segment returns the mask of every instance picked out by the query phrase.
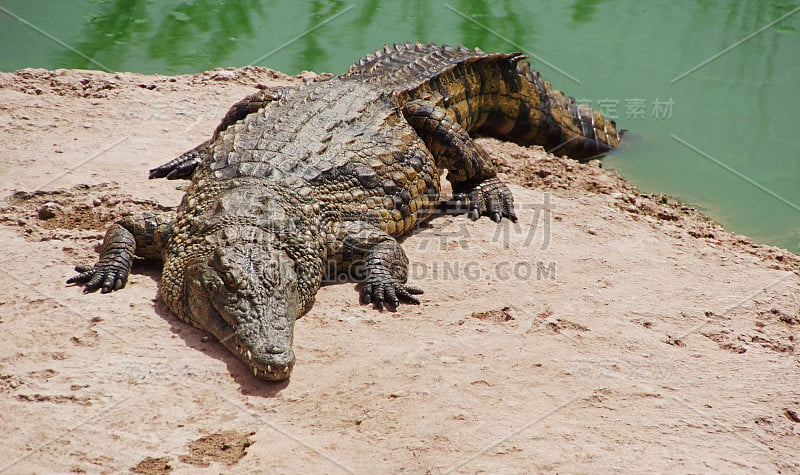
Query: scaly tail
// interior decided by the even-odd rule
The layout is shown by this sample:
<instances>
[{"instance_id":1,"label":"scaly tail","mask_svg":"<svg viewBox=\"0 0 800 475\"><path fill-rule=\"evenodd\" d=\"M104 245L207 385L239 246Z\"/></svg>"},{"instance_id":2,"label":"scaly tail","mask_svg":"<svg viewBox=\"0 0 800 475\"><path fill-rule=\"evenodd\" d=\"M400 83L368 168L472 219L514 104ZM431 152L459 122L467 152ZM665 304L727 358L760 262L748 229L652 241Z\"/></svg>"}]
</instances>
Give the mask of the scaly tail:
<instances>
[{"instance_id":1,"label":"scaly tail","mask_svg":"<svg viewBox=\"0 0 800 475\"><path fill-rule=\"evenodd\" d=\"M352 65L347 75L376 83L390 91L402 103L418 100L425 100L445 109L453 120L468 132L476 132L526 145L537 144L556 154L565 154L580 160L587 160L607 152L619 144L620 135L614 122L556 90L525 62L526 57L519 53L487 53L462 47L415 43L388 45Z\"/></svg>"},{"instance_id":2,"label":"scaly tail","mask_svg":"<svg viewBox=\"0 0 800 475\"><path fill-rule=\"evenodd\" d=\"M559 155L566 155L579 160L588 160L608 152L619 144L621 135L614 121L605 119L599 111L594 111L586 105L577 104L573 97L566 96L560 91L552 89L549 82L542 80L539 72L532 70L527 62L521 60L526 58L520 55L509 59L509 63L517 63L513 72L502 72L501 76L506 85L507 93L499 98L501 105L491 112L488 120L477 128L477 132L526 145L534 144L541 145L549 152Z\"/></svg>"}]
</instances>

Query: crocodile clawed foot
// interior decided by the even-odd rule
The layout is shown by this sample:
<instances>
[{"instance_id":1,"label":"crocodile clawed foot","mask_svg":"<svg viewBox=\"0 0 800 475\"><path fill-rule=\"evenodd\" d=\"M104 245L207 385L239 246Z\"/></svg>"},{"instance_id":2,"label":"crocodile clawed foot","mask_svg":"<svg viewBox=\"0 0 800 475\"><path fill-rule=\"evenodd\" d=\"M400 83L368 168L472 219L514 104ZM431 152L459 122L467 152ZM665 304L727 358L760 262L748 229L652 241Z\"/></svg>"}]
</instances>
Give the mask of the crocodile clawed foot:
<instances>
[{"instance_id":1,"label":"crocodile clawed foot","mask_svg":"<svg viewBox=\"0 0 800 475\"><path fill-rule=\"evenodd\" d=\"M97 265L95 266L76 266L75 271L79 273L66 281L67 284L84 284L84 293L93 292L101 288L101 293L106 293L123 288L127 284L128 274L127 270L114 265Z\"/></svg>"},{"instance_id":2,"label":"crocodile clawed foot","mask_svg":"<svg viewBox=\"0 0 800 475\"><path fill-rule=\"evenodd\" d=\"M518 221L514 209L514 203L512 194L505 183L494 177L475 184L457 187L454 191L453 198L457 208L463 208L466 204L468 216L473 220L477 220L482 216L487 216L497 223L504 217L514 222Z\"/></svg>"},{"instance_id":3,"label":"crocodile clawed foot","mask_svg":"<svg viewBox=\"0 0 800 475\"><path fill-rule=\"evenodd\" d=\"M361 290L361 304L367 304L372 303L376 309L382 310L385 307L393 311L402 303L417 305L421 303L413 295L419 295L424 292L420 289L404 285L392 279L386 281L368 281L363 284Z\"/></svg>"}]
</instances>

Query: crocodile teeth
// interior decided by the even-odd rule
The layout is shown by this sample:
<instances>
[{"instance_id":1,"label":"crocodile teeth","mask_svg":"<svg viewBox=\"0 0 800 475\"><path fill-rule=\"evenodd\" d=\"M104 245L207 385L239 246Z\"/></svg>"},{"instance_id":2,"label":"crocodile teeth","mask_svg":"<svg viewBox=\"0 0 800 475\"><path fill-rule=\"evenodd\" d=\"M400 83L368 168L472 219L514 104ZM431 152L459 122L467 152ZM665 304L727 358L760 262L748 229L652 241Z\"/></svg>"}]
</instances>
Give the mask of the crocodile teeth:
<instances>
[{"instance_id":1,"label":"crocodile teeth","mask_svg":"<svg viewBox=\"0 0 800 475\"><path fill-rule=\"evenodd\" d=\"M270 373L272 372L272 367L273 366L269 365L267 367L267 372Z\"/></svg>"},{"instance_id":2,"label":"crocodile teeth","mask_svg":"<svg viewBox=\"0 0 800 475\"><path fill-rule=\"evenodd\" d=\"M258 371L256 367L253 367L253 372L254 376L258 376Z\"/></svg>"},{"instance_id":3,"label":"crocodile teeth","mask_svg":"<svg viewBox=\"0 0 800 475\"><path fill-rule=\"evenodd\" d=\"M247 350L246 353L247 358L250 360L252 360L252 355L250 350Z\"/></svg>"}]
</instances>

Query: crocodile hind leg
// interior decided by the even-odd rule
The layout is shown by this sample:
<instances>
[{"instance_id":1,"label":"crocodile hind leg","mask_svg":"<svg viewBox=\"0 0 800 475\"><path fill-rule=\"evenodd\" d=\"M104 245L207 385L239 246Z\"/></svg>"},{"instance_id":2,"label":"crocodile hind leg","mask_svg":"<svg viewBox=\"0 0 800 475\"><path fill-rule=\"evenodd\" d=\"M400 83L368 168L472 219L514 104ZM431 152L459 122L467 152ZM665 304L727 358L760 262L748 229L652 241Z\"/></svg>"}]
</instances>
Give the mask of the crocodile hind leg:
<instances>
[{"instance_id":1,"label":"crocodile hind leg","mask_svg":"<svg viewBox=\"0 0 800 475\"><path fill-rule=\"evenodd\" d=\"M174 215L170 213L157 213L149 212L138 216L129 216L118 221L108 229L103 241L98 262L93 266L77 266L75 269L79 274L69 279L67 283L83 284L85 293L101 289L102 294L123 288L127 282L134 256L152 259L162 259L162 253L171 234Z\"/></svg>"},{"instance_id":2,"label":"crocodile hind leg","mask_svg":"<svg viewBox=\"0 0 800 475\"><path fill-rule=\"evenodd\" d=\"M408 258L395 238L373 225L362 221L347 221L336 224L332 234L334 238L334 247L333 252L340 270L353 273L362 278L360 294L360 301L365 304L372 303L378 310L385 307L396 308L401 303L420 304L414 295L423 294L422 290L405 285L408 275Z\"/></svg>"},{"instance_id":3,"label":"crocodile hind leg","mask_svg":"<svg viewBox=\"0 0 800 475\"><path fill-rule=\"evenodd\" d=\"M447 110L429 101L415 100L406 104L402 110L405 118L423 140L437 162L437 166L448 169L447 178L452 184L455 202L467 201L469 217L476 221L481 215L488 216L497 223L504 217L516 222L512 194L505 184L497 178L495 166L484 150L473 141L466 131L450 117Z\"/></svg>"},{"instance_id":4,"label":"crocodile hind leg","mask_svg":"<svg viewBox=\"0 0 800 475\"><path fill-rule=\"evenodd\" d=\"M149 178L186 179L190 179L198 165L202 162L203 158L208 152L209 147L221 132L250 114L258 111L284 95L287 88L278 88L270 90L263 89L240 100L229 109L216 129L210 139L170 161L149 171Z\"/></svg>"}]
</instances>

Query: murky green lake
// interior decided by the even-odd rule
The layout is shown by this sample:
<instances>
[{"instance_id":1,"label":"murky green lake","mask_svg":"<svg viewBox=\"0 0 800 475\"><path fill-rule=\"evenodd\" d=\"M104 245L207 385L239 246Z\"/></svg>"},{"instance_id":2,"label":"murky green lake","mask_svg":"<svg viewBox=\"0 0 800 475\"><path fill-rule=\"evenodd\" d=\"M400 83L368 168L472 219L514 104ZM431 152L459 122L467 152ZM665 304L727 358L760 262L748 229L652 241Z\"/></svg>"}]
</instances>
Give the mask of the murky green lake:
<instances>
[{"instance_id":1,"label":"murky green lake","mask_svg":"<svg viewBox=\"0 0 800 475\"><path fill-rule=\"evenodd\" d=\"M481 47L486 50L527 52L534 66L558 88L604 112L630 131L624 146L606 159L606 166L617 169L647 192L668 193L697 206L733 230L800 253L800 151L797 120L800 104L800 0L676 0L470 1L432 2L420 0L301 1L235 0L77 0L53 2L42 0L0 0L0 70L10 71L25 67L77 68L169 74L191 73L223 66L263 65L292 74L304 70L342 72L357 58L387 42L419 40Z\"/></svg>"}]
</instances>

